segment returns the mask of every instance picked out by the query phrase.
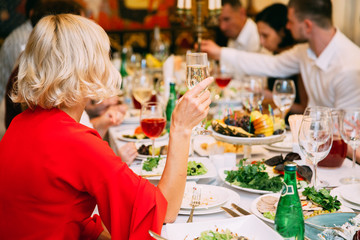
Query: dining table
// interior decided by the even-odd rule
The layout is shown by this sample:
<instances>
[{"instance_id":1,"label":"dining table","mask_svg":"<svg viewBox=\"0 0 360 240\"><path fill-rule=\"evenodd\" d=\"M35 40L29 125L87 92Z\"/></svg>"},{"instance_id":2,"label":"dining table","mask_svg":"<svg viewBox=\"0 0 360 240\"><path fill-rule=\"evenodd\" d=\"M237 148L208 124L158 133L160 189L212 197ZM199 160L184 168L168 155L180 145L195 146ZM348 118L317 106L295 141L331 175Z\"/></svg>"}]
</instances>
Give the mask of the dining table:
<instances>
[{"instance_id":1,"label":"dining table","mask_svg":"<svg viewBox=\"0 0 360 240\"><path fill-rule=\"evenodd\" d=\"M251 207L253 203L261 194L242 190L226 184L220 177L218 173L217 175L211 178L207 178L196 180L196 184L219 186L228 189L230 189L238 194L237 204L246 211L252 213ZM348 175L352 167L352 163L350 159L345 159L345 160L341 167L335 168L318 167L318 175L320 179L328 182L328 188L331 189L341 186L340 179ZM135 121L129 121L118 126L114 126L109 129L109 146L116 152L117 149L127 142L121 138L121 134L127 131L131 131L140 125L140 123ZM209 156L200 156L196 150L193 157L202 157L213 163L217 170L222 167L226 167L231 168L235 167L235 163L234 159L227 161L227 158L236 158L236 162L243 158L243 155L239 154L217 153L213 155L209 153ZM251 161L267 159L280 154L284 156L290 151L284 151L274 150L264 145L251 146L257 153L251 155ZM224 211L219 211L211 214L195 215L193 219L194 222L204 222L218 220L222 220L232 218L229 214ZM186 223L189 216L188 214L179 214L176 220L173 224ZM193 144L198 146L198 141L204 141L204 139L210 139L211 135L204 138L203 136L194 137ZM305 160L304 156L299 153L303 158L296 163L299 165L309 165L312 169L312 164ZM166 227L163 226L162 235L166 237L167 235ZM293 151L299 152L299 148L295 143ZM142 160L135 160L133 165L139 165ZM360 177L360 167L358 164L356 168L357 173ZM288 131L286 141L292 138L290 133ZM274 228L273 223L265 222L269 227ZM223 161L219 167L219 157ZM151 181L156 185L157 181ZM162 141L168 141L166 139Z\"/></svg>"}]
</instances>

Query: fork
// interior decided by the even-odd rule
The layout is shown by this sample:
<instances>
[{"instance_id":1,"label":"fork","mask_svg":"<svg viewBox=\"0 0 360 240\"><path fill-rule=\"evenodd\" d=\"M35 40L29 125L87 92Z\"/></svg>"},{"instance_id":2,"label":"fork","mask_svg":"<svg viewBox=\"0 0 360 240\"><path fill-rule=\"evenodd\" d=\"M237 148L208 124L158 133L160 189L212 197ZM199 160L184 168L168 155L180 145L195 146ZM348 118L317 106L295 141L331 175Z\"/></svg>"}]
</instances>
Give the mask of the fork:
<instances>
[{"instance_id":1,"label":"fork","mask_svg":"<svg viewBox=\"0 0 360 240\"><path fill-rule=\"evenodd\" d=\"M193 220L193 215L195 207L196 207L200 205L201 195L201 189L194 187L193 188L193 193L190 205L192 206L192 208L190 212L190 215L187 221L187 223L192 222Z\"/></svg>"}]
</instances>

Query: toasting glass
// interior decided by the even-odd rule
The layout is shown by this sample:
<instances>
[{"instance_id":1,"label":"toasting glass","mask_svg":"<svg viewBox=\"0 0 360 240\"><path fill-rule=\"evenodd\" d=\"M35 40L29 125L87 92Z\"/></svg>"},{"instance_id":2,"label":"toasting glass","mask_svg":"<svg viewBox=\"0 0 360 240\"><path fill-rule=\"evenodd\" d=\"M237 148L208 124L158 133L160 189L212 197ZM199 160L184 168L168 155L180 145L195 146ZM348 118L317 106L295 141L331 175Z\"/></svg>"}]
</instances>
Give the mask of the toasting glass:
<instances>
[{"instance_id":1,"label":"toasting glass","mask_svg":"<svg viewBox=\"0 0 360 240\"><path fill-rule=\"evenodd\" d=\"M277 79L274 84L272 93L273 95L273 100L275 104L279 109L280 110L282 119L285 119L285 115L288 110L290 109L294 102L296 94L296 90L295 85L293 80L289 79Z\"/></svg>"},{"instance_id":2,"label":"toasting glass","mask_svg":"<svg viewBox=\"0 0 360 240\"><path fill-rule=\"evenodd\" d=\"M166 123L166 117L165 113L164 108L161 103L153 102L149 102L144 104L143 104L141 109L140 124L144 134L152 140L152 157L156 156L155 155L155 139L159 137L163 131L165 127Z\"/></svg>"}]
</instances>

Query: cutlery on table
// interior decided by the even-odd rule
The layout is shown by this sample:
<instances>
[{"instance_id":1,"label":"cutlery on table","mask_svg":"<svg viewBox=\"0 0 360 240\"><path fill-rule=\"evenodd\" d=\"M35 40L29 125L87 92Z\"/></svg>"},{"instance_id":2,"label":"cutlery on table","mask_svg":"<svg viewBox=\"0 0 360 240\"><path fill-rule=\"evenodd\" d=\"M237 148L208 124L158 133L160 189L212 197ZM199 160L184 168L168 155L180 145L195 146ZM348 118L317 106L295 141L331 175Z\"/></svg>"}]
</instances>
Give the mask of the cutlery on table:
<instances>
[{"instance_id":1,"label":"cutlery on table","mask_svg":"<svg viewBox=\"0 0 360 240\"><path fill-rule=\"evenodd\" d=\"M192 206L192 207L189 218L188 217L187 223L192 222L193 220L193 215L195 207L199 206L200 205L201 195L201 189L197 188L198 187L193 187L193 193L190 205Z\"/></svg>"},{"instance_id":2,"label":"cutlery on table","mask_svg":"<svg viewBox=\"0 0 360 240\"><path fill-rule=\"evenodd\" d=\"M331 227L323 226L315 224L305 221L305 224L319 230L323 231L327 229L331 229L339 231L343 233L344 233L344 229L340 227Z\"/></svg>"},{"instance_id":3,"label":"cutlery on table","mask_svg":"<svg viewBox=\"0 0 360 240\"><path fill-rule=\"evenodd\" d=\"M154 232L150 230L148 231L150 235L150 236L158 240L167 240L167 239Z\"/></svg>"},{"instance_id":4,"label":"cutlery on table","mask_svg":"<svg viewBox=\"0 0 360 240\"><path fill-rule=\"evenodd\" d=\"M251 213L250 213L244 209L240 207L234 203L232 203L231 206L242 214L245 215L251 215Z\"/></svg>"},{"instance_id":5,"label":"cutlery on table","mask_svg":"<svg viewBox=\"0 0 360 240\"><path fill-rule=\"evenodd\" d=\"M226 207L223 207L222 205L221 209L222 209L233 217L236 217L241 216L232 210Z\"/></svg>"}]
</instances>

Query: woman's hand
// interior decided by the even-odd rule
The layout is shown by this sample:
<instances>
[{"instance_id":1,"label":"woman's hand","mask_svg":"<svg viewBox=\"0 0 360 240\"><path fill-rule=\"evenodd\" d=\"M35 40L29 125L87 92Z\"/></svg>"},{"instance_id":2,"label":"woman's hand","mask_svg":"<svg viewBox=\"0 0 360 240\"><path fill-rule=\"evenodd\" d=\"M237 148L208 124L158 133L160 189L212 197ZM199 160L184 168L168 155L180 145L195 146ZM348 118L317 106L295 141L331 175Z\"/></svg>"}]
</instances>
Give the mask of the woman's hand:
<instances>
[{"instance_id":1,"label":"woman's hand","mask_svg":"<svg viewBox=\"0 0 360 240\"><path fill-rule=\"evenodd\" d=\"M179 99L179 100L172 114L171 125L178 128L185 130L183 131L189 130L191 131L195 126L199 124L207 115L209 110L209 106L211 102L209 90L205 90L213 81L213 77L209 77L198 84L193 88L185 93L183 97Z\"/></svg>"},{"instance_id":2,"label":"woman's hand","mask_svg":"<svg viewBox=\"0 0 360 240\"><path fill-rule=\"evenodd\" d=\"M135 144L136 143L130 142L125 144L119 148L118 148L117 152L118 156L120 156L123 162L124 162L128 165L131 165L133 161L134 161L138 154Z\"/></svg>"}]
</instances>

